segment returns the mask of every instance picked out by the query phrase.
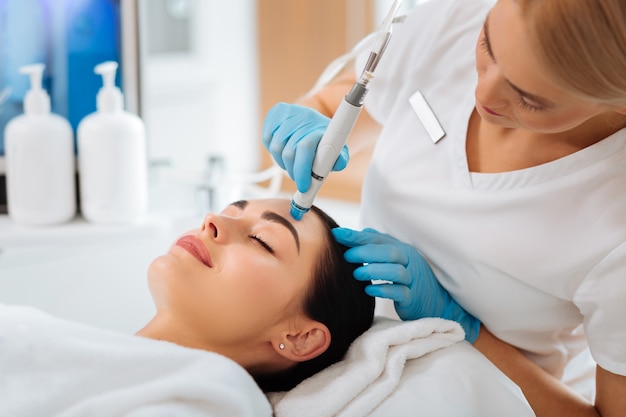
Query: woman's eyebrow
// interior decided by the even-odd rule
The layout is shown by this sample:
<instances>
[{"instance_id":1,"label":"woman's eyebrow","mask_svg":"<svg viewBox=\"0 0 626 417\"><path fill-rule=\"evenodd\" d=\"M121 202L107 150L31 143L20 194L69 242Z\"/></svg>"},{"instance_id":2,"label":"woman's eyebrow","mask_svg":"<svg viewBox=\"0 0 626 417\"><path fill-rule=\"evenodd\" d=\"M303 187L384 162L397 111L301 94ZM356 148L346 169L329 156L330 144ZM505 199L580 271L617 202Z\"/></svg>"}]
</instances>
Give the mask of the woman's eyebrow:
<instances>
[{"instance_id":1,"label":"woman's eyebrow","mask_svg":"<svg viewBox=\"0 0 626 417\"><path fill-rule=\"evenodd\" d=\"M515 91L520 95L529 99L545 107L549 107L554 104L543 98L527 92L518 87L512 83L507 79L504 81ZM487 51L490 57L497 63L491 46L489 34L488 29L488 25L489 13L484 21L483 26L484 40Z\"/></svg>"},{"instance_id":2,"label":"woman's eyebrow","mask_svg":"<svg viewBox=\"0 0 626 417\"><path fill-rule=\"evenodd\" d=\"M284 226L290 231L294 238L296 245L298 254L300 251L300 242L298 233L295 227L284 217L275 212L270 211L266 211L262 213L261 218L277 223ZM248 204L248 200L241 200L230 203L230 205L238 208L244 210Z\"/></svg>"},{"instance_id":3,"label":"woman's eyebrow","mask_svg":"<svg viewBox=\"0 0 626 417\"><path fill-rule=\"evenodd\" d=\"M300 242L298 233L295 227L284 217L275 212L270 211L266 211L262 213L261 218L270 221L275 222L285 227L290 231L294 238L296 244L298 254L300 249Z\"/></svg>"},{"instance_id":4,"label":"woman's eyebrow","mask_svg":"<svg viewBox=\"0 0 626 417\"><path fill-rule=\"evenodd\" d=\"M242 210L248 205L248 201L246 200L237 200L239 201L232 202L230 205L237 207Z\"/></svg>"}]
</instances>

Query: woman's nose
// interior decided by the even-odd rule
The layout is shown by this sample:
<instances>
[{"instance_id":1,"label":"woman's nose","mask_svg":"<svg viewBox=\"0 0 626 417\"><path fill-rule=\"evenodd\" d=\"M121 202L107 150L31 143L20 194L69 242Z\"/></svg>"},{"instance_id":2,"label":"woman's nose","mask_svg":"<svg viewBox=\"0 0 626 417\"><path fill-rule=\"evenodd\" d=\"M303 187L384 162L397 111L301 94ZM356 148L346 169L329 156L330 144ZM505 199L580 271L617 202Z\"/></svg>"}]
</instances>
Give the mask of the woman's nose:
<instances>
[{"instance_id":1,"label":"woman's nose","mask_svg":"<svg viewBox=\"0 0 626 417\"><path fill-rule=\"evenodd\" d=\"M227 237L227 221L220 216L213 213L210 213L205 216L201 228L201 233L205 234L209 238L219 242L224 241Z\"/></svg>"}]
</instances>

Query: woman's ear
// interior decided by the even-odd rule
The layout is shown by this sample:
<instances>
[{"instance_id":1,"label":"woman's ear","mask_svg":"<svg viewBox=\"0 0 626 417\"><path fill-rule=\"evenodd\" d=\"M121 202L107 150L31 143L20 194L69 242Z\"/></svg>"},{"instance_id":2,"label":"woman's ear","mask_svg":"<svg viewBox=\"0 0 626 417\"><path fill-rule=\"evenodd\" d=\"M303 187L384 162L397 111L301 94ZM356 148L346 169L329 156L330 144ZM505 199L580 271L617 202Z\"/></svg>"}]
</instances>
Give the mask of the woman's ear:
<instances>
[{"instance_id":1,"label":"woman's ear","mask_svg":"<svg viewBox=\"0 0 626 417\"><path fill-rule=\"evenodd\" d=\"M331 340L330 332L325 325L317 321L312 320L308 320L296 330L289 331L284 333L279 340L272 344L280 355L295 362L304 362L315 358L324 353L329 347Z\"/></svg>"}]
</instances>

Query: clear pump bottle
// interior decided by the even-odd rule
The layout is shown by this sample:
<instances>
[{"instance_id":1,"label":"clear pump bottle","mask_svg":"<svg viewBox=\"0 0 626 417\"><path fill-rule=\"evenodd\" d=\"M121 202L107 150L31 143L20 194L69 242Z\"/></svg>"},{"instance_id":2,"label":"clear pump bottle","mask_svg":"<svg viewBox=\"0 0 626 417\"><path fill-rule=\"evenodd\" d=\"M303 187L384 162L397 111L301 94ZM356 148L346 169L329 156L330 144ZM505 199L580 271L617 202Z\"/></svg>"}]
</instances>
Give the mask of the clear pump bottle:
<instances>
[{"instance_id":1,"label":"clear pump bottle","mask_svg":"<svg viewBox=\"0 0 626 417\"><path fill-rule=\"evenodd\" d=\"M12 119L5 128L5 148L8 214L11 219L17 223L28 225L48 225L66 222L73 218L76 213L75 168L74 145L72 128L66 119L50 112L50 97L42 87L42 78L45 67L42 63L20 67L20 72L30 76L31 86L24 99L24 113Z\"/></svg>"},{"instance_id":2,"label":"clear pump bottle","mask_svg":"<svg viewBox=\"0 0 626 417\"><path fill-rule=\"evenodd\" d=\"M77 128L80 203L83 216L90 222L108 224L128 224L142 221L147 211L148 200L147 181L147 156L144 124L138 116L124 110L123 95L120 89L115 86L117 62L109 61L97 65L94 70L103 77L103 86L97 94L97 111L82 119Z\"/></svg>"}]
</instances>

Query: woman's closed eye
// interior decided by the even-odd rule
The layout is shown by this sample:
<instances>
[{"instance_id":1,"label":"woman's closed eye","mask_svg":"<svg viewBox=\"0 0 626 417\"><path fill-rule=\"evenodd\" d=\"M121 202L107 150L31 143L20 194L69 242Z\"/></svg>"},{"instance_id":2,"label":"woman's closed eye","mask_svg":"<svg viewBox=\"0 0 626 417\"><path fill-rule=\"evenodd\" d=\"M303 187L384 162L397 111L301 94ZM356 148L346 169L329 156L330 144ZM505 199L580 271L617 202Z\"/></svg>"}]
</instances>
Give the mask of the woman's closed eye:
<instances>
[{"instance_id":1,"label":"woman's closed eye","mask_svg":"<svg viewBox=\"0 0 626 417\"><path fill-rule=\"evenodd\" d=\"M249 235L249 239L250 238L255 241L268 252L271 254L275 254L274 250L267 242L257 235Z\"/></svg>"}]
</instances>

